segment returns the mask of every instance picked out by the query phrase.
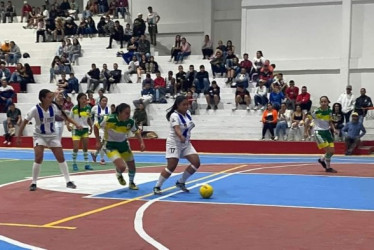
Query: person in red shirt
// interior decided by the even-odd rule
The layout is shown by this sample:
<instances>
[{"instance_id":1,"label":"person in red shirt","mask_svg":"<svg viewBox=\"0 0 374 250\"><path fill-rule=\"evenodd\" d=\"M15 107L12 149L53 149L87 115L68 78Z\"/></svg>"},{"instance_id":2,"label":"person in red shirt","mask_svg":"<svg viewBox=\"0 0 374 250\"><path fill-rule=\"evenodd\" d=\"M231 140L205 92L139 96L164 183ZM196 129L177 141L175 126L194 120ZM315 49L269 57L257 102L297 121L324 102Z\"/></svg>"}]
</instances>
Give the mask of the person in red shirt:
<instances>
[{"instance_id":1,"label":"person in red shirt","mask_svg":"<svg viewBox=\"0 0 374 250\"><path fill-rule=\"evenodd\" d=\"M310 99L310 95L307 91L307 87L305 86L303 86L301 92L302 93L298 95L296 99L296 104L300 105L302 110L307 110L309 112L311 108L312 104L312 101Z\"/></svg>"},{"instance_id":2,"label":"person in red shirt","mask_svg":"<svg viewBox=\"0 0 374 250\"><path fill-rule=\"evenodd\" d=\"M245 68L247 73L248 73L249 76L251 76L253 66L252 62L248 59L248 55L249 54L245 53L243 55L243 61L240 62L240 68Z\"/></svg>"},{"instance_id":3,"label":"person in red shirt","mask_svg":"<svg viewBox=\"0 0 374 250\"><path fill-rule=\"evenodd\" d=\"M289 87L286 90L286 101L287 109L295 110L295 106L297 97L299 94L299 88L295 86L295 83L292 79L289 83Z\"/></svg>"},{"instance_id":4,"label":"person in red shirt","mask_svg":"<svg viewBox=\"0 0 374 250\"><path fill-rule=\"evenodd\" d=\"M24 16L26 20L26 22L28 22L29 16L29 14L32 10L32 6L27 3L27 1L24 1L24 4L21 10L21 24L23 21Z\"/></svg>"},{"instance_id":5,"label":"person in red shirt","mask_svg":"<svg viewBox=\"0 0 374 250\"><path fill-rule=\"evenodd\" d=\"M155 77L154 81L155 99L156 97L155 101L158 102L159 102L160 99L164 98L166 91L166 84L165 80L161 75L159 71L157 71L156 74L156 79Z\"/></svg>"}]
</instances>

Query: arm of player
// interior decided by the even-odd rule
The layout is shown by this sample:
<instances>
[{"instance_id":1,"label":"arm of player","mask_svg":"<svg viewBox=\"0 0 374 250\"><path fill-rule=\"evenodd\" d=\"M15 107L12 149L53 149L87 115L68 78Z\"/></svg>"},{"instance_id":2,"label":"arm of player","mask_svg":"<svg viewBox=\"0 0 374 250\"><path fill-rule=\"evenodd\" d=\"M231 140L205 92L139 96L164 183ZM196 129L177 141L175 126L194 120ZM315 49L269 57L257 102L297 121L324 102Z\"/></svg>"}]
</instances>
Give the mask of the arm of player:
<instances>
[{"instance_id":1,"label":"arm of player","mask_svg":"<svg viewBox=\"0 0 374 250\"><path fill-rule=\"evenodd\" d=\"M70 126L70 124L72 124L77 128L75 129L81 130L83 127L70 117L68 117L70 116L66 117L67 125L69 131L73 130L72 129Z\"/></svg>"},{"instance_id":2,"label":"arm of player","mask_svg":"<svg viewBox=\"0 0 374 250\"><path fill-rule=\"evenodd\" d=\"M141 131L139 129L135 132L135 136L138 140L140 145L140 150L143 152L145 150L145 146L144 141L141 135Z\"/></svg>"},{"instance_id":3,"label":"arm of player","mask_svg":"<svg viewBox=\"0 0 374 250\"><path fill-rule=\"evenodd\" d=\"M16 140L17 145L20 145L21 141L21 137L23 133L25 127L28 123L29 121L25 119L22 122L18 131L17 142Z\"/></svg>"},{"instance_id":4,"label":"arm of player","mask_svg":"<svg viewBox=\"0 0 374 250\"><path fill-rule=\"evenodd\" d=\"M179 125L175 125L174 128L176 134L180 139L180 140L183 144L186 140L186 139L183 135L182 133Z\"/></svg>"},{"instance_id":5,"label":"arm of player","mask_svg":"<svg viewBox=\"0 0 374 250\"><path fill-rule=\"evenodd\" d=\"M100 137L99 130L100 125L97 123L96 122L93 128L94 128L94 133L96 141L96 149L98 149L98 151L101 147L101 141Z\"/></svg>"}]
</instances>

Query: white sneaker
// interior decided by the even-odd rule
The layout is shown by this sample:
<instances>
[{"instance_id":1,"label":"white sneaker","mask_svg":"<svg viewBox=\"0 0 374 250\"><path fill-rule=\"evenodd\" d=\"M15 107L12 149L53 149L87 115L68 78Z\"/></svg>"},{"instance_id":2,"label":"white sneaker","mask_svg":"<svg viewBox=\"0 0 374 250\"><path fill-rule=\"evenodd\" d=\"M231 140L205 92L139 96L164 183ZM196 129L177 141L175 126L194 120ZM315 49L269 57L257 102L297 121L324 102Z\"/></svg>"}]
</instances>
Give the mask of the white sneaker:
<instances>
[{"instance_id":1,"label":"white sneaker","mask_svg":"<svg viewBox=\"0 0 374 250\"><path fill-rule=\"evenodd\" d=\"M9 140L7 144L8 146L12 144L11 143Z\"/></svg>"},{"instance_id":2,"label":"white sneaker","mask_svg":"<svg viewBox=\"0 0 374 250\"><path fill-rule=\"evenodd\" d=\"M266 108L264 107L265 106L261 107L261 111L262 111Z\"/></svg>"},{"instance_id":3,"label":"white sneaker","mask_svg":"<svg viewBox=\"0 0 374 250\"><path fill-rule=\"evenodd\" d=\"M258 110L258 106L256 106L252 109L257 110Z\"/></svg>"},{"instance_id":4,"label":"white sneaker","mask_svg":"<svg viewBox=\"0 0 374 250\"><path fill-rule=\"evenodd\" d=\"M233 111L237 110L237 107L233 107L232 110Z\"/></svg>"},{"instance_id":5,"label":"white sneaker","mask_svg":"<svg viewBox=\"0 0 374 250\"><path fill-rule=\"evenodd\" d=\"M278 136L277 135L274 139L276 142L278 140Z\"/></svg>"},{"instance_id":6,"label":"white sneaker","mask_svg":"<svg viewBox=\"0 0 374 250\"><path fill-rule=\"evenodd\" d=\"M285 140L283 141L287 141L288 138L289 137L285 135L283 139Z\"/></svg>"},{"instance_id":7,"label":"white sneaker","mask_svg":"<svg viewBox=\"0 0 374 250\"><path fill-rule=\"evenodd\" d=\"M5 140L3 143L3 144L7 144L9 142Z\"/></svg>"},{"instance_id":8,"label":"white sneaker","mask_svg":"<svg viewBox=\"0 0 374 250\"><path fill-rule=\"evenodd\" d=\"M249 105L248 107L247 105L246 110L249 111L250 109Z\"/></svg>"}]
</instances>

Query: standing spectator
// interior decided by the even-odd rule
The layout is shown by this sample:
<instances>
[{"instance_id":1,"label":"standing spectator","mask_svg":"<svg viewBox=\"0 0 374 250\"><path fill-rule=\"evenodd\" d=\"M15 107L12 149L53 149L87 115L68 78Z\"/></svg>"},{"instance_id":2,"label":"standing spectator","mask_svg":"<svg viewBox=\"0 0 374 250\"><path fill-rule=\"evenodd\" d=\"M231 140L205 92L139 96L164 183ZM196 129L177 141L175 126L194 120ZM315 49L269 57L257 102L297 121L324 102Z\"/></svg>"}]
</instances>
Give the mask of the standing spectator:
<instances>
[{"instance_id":1,"label":"standing spectator","mask_svg":"<svg viewBox=\"0 0 374 250\"><path fill-rule=\"evenodd\" d=\"M7 119L3 121L3 123L4 133L7 134L8 132L9 123L13 125L13 127L18 126L20 126L22 121L21 113L20 109L16 108L14 103L11 103L9 106L7 111L6 114Z\"/></svg>"},{"instance_id":2,"label":"standing spectator","mask_svg":"<svg viewBox=\"0 0 374 250\"><path fill-rule=\"evenodd\" d=\"M181 64L183 62L184 58L188 57L191 53L191 44L188 42L187 42L185 37L182 37L181 42L181 50L177 55L174 62L177 64L177 63Z\"/></svg>"},{"instance_id":3,"label":"standing spectator","mask_svg":"<svg viewBox=\"0 0 374 250\"><path fill-rule=\"evenodd\" d=\"M264 86L264 81L260 80L259 83L259 84L256 88L254 99L255 101L255 105L254 110L256 110L259 108L259 104L261 107L262 105L261 110L264 110L266 105L267 105L268 101L267 94L267 89L265 85Z\"/></svg>"},{"instance_id":4,"label":"standing spectator","mask_svg":"<svg viewBox=\"0 0 374 250\"><path fill-rule=\"evenodd\" d=\"M30 6L27 1L24 1L24 5L22 6L21 13L21 22L20 20L21 24L23 21L24 16L27 24L29 18L29 14L32 10L31 4Z\"/></svg>"},{"instance_id":5,"label":"standing spectator","mask_svg":"<svg viewBox=\"0 0 374 250\"><path fill-rule=\"evenodd\" d=\"M362 123L360 122L359 121L359 115L357 112L353 112L352 115L352 121L347 123L343 128L342 131L344 133L346 148L346 155L351 155L356 147L359 143L361 138L366 134L366 130Z\"/></svg>"},{"instance_id":6,"label":"standing spectator","mask_svg":"<svg viewBox=\"0 0 374 250\"><path fill-rule=\"evenodd\" d=\"M122 24L121 26L118 20L114 22L114 30L112 34L110 35L109 46L108 45L107 49L111 49L112 47L112 43L113 39L120 42L120 47L122 50L123 46L123 42L124 30Z\"/></svg>"},{"instance_id":7,"label":"standing spectator","mask_svg":"<svg viewBox=\"0 0 374 250\"><path fill-rule=\"evenodd\" d=\"M370 97L366 95L366 90L365 88L361 88L360 91L361 96L357 98L355 102L355 112L357 112L359 116L359 120L362 124L364 119L364 118L367 114L367 108L372 107L374 106Z\"/></svg>"},{"instance_id":8,"label":"standing spectator","mask_svg":"<svg viewBox=\"0 0 374 250\"><path fill-rule=\"evenodd\" d=\"M286 101L287 109L294 110L295 108L296 101L297 97L299 94L299 88L295 86L295 83L292 79L289 83L289 87L286 90Z\"/></svg>"},{"instance_id":9,"label":"standing spectator","mask_svg":"<svg viewBox=\"0 0 374 250\"><path fill-rule=\"evenodd\" d=\"M301 90L301 93L297 96L296 100L296 104L298 104L300 105L302 110L310 111L312 105L312 101L310 99L310 95L307 91L307 87L305 86L303 86Z\"/></svg>"},{"instance_id":10,"label":"standing spectator","mask_svg":"<svg viewBox=\"0 0 374 250\"><path fill-rule=\"evenodd\" d=\"M133 33L135 37L140 37L143 33L144 35L146 27L145 22L145 20L144 22L142 13L138 13L138 15L136 19L134 20L133 25Z\"/></svg>"},{"instance_id":11,"label":"standing spectator","mask_svg":"<svg viewBox=\"0 0 374 250\"><path fill-rule=\"evenodd\" d=\"M338 99L337 102L341 104L342 106L342 111L344 115L345 121L347 123L348 123L352 112L355 106L355 98L352 92L352 87L351 85L347 85L346 90L346 92L341 94Z\"/></svg>"},{"instance_id":12,"label":"standing spectator","mask_svg":"<svg viewBox=\"0 0 374 250\"><path fill-rule=\"evenodd\" d=\"M271 139L273 140L275 139L274 134L274 129L277 123L278 114L276 110L274 109L273 108L271 103L269 103L267 104L267 108L264 112L262 116L263 127L262 132L262 140L265 140L265 136L268 129L271 135Z\"/></svg>"},{"instance_id":13,"label":"standing spectator","mask_svg":"<svg viewBox=\"0 0 374 250\"><path fill-rule=\"evenodd\" d=\"M236 106L231 109L234 111L238 109L239 104L244 104L248 107L245 109L250 110L250 108L249 106L251 102L251 99L250 94L247 89L246 89L242 86L240 85L236 87L235 98L235 102Z\"/></svg>"},{"instance_id":14,"label":"standing spectator","mask_svg":"<svg viewBox=\"0 0 374 250\"><path fill-rule=\"evenodd\" d=\"M209 59L213 54L213 43L210 39L209 35L205 35L202 47L203 60L205 59Z\"/></svg>"},{"instance_id":15,"label":"standing spectator","mask_svg":"<svg viewBox=\"0 0 374 250\"><path fill-rule=\"evenodd\" d=\"M0 79L6 78L5 79L8 81L10 81L11 75L10 69L6 68L6 62L4 61L0 61Z\"/></svg>"},{"instance_id":16,"label":"standing spectator","mask_svg":"<svg viewBox=\"0 0 374 250\"><path fill-rule=\"evenodd\" d=\"M8 83L5 78L1 80L0 95L0 104L4 104L4 107L2 112L6 112L7 111L9 106L13 103L12 99L15 94L14 90L12 86L8 85Z\"/></svg>"},{"instance_id":17,"label":"standing spectator","mask_svg":"<svg viewBox=\"0 0 374 250\"><path fill-rule=\"evenodd\" d=\"M220 88L217 84L216 81L212 81L212 83L208 90L205 91L205 95L207 103L207 110L211 109L211 105L213 105L213 109L216 110L218 109L218 104L220 101Z\"/></svg>"},{"instance_id":18,"label":"standing spectator","mask_svg":"<svg viewBox=\"0 0 374 250\"><path fill-rule=\"evenodd\" d=\"M158 12L154 12L152 7L150 6L149 5L148 10L149 12L147 17L148 29L150 35L151 43L152 45L156 46L156 35L158 32L157 25L160 20L160 16L156 13Z\"/></svg>"},{"instance_id":19,"label":"standing spectator","mask_svg":"<svg viewBox=\"0 0 374 250\"><path fill-rule=\"evenodd\" d=\"M3 19L3 23L7 22L6 21L6 19L8 16L10 20L9 23L13 23L13 18L15 15L15 8L12 3L12 1L8 1L7 5L5 9L5 13Z\"/></svg>"},{"instance_id":20,"label":"standing spectator","mask_svg":"<svg viewBox=\"0 0 374 250\"><path fill-rule=\"evenodd\" d=\"M204 65L200 65L200 69L196 74L195 78L194 83L196 90L196 92L197 94L204 93L208 90L210 84L209 81L209 74L205 69Z\"/></svg>"},{"instance_id":21,"label":"standing spectator","mask_svg":"<svg viewBox=\"0 0 374 250\"><path fill-rule=\"evenodd\" d=\"M161 73L159 71L157 72L156 73L156 77L154 81L155 97L155 102L159 102L162 99L164 99L166 91L166 85L165 81L163 77L161 77Z\"/></svg>"},{"instance_id":22,"label":"standing spectator","mask_svg":"<svg viewBox=\"0 0 374 250\"><path fill-rule=\"evenodd\" d=\"M11 41L10 44L10 51L9 53L5 55L5 59L8 64L10 65L17 64L22 55L20 49L18 45L16 45L14 41Z\"/></svg>"}]
</instances>

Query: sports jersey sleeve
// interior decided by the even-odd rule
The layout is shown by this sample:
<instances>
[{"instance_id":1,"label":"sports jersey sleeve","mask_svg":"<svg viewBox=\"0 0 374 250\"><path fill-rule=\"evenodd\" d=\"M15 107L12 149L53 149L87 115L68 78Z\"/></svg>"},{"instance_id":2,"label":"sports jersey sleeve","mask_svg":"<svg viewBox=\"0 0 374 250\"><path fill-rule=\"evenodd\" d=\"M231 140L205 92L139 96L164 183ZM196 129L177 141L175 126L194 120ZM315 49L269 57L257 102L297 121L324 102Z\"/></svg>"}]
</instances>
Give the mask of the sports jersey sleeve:
<instances>
[{"instance_id":1,"label":"sports jersey sleeve","mask_svg":"<svg viewBox=\"0 0 374 250\"><path fill-rule=\"evenodd\" d=\"M107 123L107 121L109 117L110 116L104 116L104 118L100 120L97 120L94 125L98 128L100 128L104 129Z\"/></svg>"},{"instance_id":2,"label":"sports jersey sleeve","mask_svg":"<svg viewBox=\"0 0 374 250\"><path fill-rule=\"evenodd\" d=\"M180 121L178 115L179 114L174 113L172 115L171 113L170 120L171 127L174 127L178 125L178 126L180 125Z\"/></svg>"},{"instance_id":3,"label":"sports jersey sleeve","mask_svg":"<svg viewBox=\"0 0 374 250\"><path fill-rule=\"evenodd\" d=\"M33 108L29 110L24 119L29 121L36 116L36 109L34 106Z\"/></svg>"}]
</instances>

